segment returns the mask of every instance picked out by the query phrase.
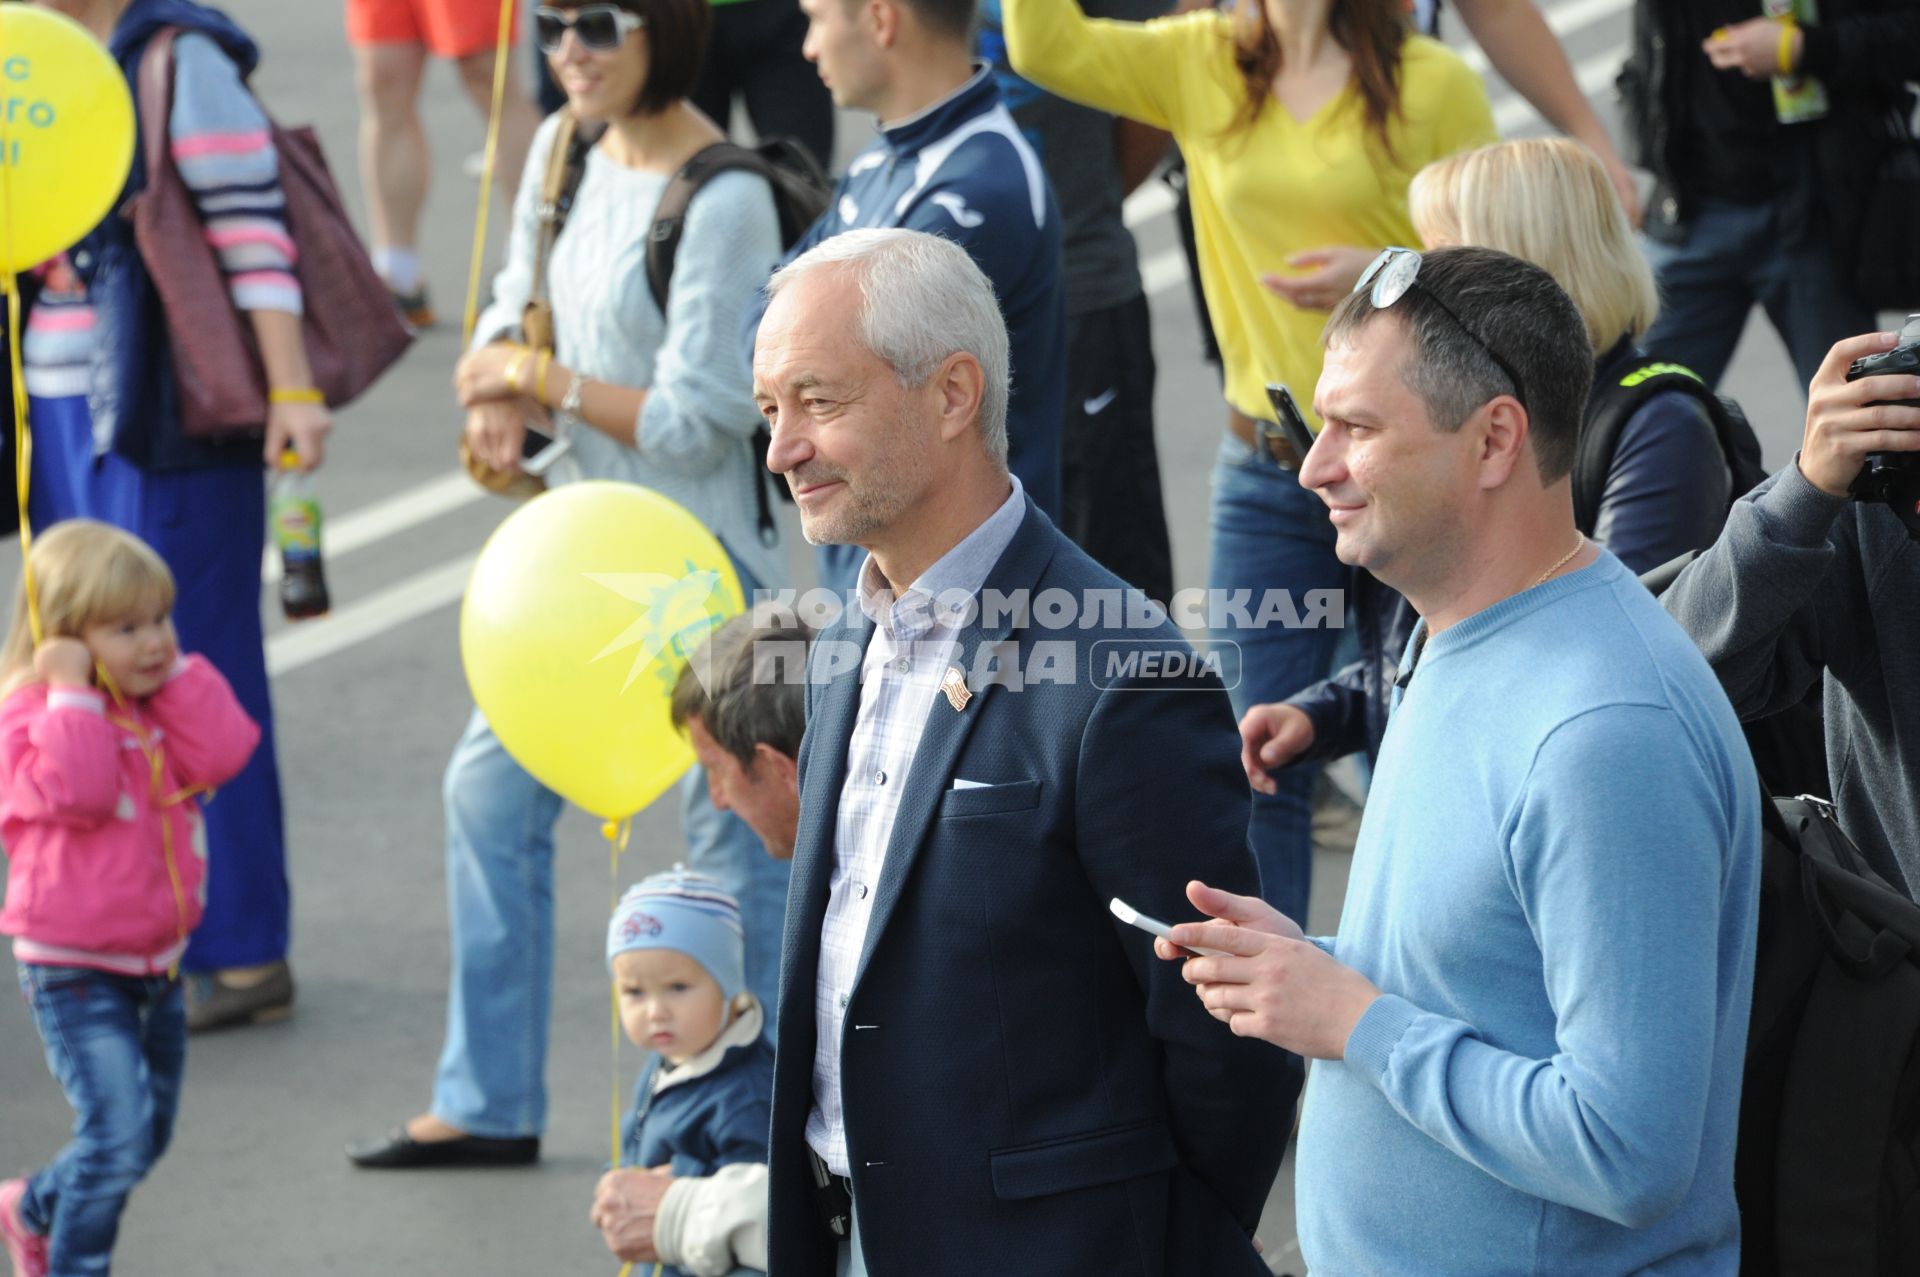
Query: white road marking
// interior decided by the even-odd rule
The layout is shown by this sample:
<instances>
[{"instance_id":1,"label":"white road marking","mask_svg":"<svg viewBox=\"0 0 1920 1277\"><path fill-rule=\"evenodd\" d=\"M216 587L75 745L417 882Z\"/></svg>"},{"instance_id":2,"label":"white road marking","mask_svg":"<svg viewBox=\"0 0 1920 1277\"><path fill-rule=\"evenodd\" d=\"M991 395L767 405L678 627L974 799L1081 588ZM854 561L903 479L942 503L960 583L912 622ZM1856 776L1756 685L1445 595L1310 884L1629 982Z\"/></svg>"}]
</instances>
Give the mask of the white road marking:
<instances>
[{"instance_id":1,"label":"white road marking","mask_svg":"<svg viewBox=\"0 0 1920 1277\"><path fill-rule=\"evenodd\" d=\"M1616 15L1627 16L1630 6L1618 0L1572 0L1572 2L1544 9L1544 16L1550 30L1563 41L1571 34L1609 19ZM1455 50L1470 67L1483 75L1489 71L1490 63L1484 51L1475 43Z\"/></svg>"},{"instance_id":2,"label":"white road marking","mask_svg":"<svg viewBox=\"0 0 1920 1277\"><path fill-rule=\"evenodd\" d=\"M287 674L439 610L461 598L478 554L477 550L378 590L328 616L296 624L269 637L266 644L267 668L271 676Z\"/></svg>"},{"instance_id":3,"label":"white road marking","mask_svg":"<svg viewBox=\"0 0 1920 1277\"><path fill-rule=\"evenodd\" d=\"M1177 204L1172 190L1164 181L1152 180L1145 183L1123 202L1123 222L1128 228L1132 229L1172 212Z\"/></svg>"},{"instance_id":4,"label":"white road marking","mask_svg":"<svg viewBox=\"0 0 1920 1277\"><path fill-rule=\"evenodd\" d=\"M1182 284L1190 277L1183 251L1175 248L1162 251L1141 263L1141 274L1144 291L1150 298Z\"/></svg>"},{"instance_id":5,"label":"white road marking","mask_svg":"<svg viewBox=\"0 0 1920 1277\"><path fill-rule=\"evenodd\" d=\"M323 553L329 557L343 556L452 512L488 495L462 471L456 471L360 508L323 524ZM270 543L263 556L263 581L270 586L278 582L282 573L279 556Z\"/></svg>"},{"instance_id":6,"label":"white road marking","mask_svg":"<svg viewBox=\"0 0 1920 1277\"><path fill-rule=\"evenodd\" d=\"M1579 62L1574 68L1576 84L1583 96L1590 98L1603 90L1610 89L1629 51L1629 44L1624 41ZM1493 111L1496 129L1505 137L1524 130L1533 132L1547 127L1532 106L1517 94L1503 95Z\"/></svg>"}]
</instances>

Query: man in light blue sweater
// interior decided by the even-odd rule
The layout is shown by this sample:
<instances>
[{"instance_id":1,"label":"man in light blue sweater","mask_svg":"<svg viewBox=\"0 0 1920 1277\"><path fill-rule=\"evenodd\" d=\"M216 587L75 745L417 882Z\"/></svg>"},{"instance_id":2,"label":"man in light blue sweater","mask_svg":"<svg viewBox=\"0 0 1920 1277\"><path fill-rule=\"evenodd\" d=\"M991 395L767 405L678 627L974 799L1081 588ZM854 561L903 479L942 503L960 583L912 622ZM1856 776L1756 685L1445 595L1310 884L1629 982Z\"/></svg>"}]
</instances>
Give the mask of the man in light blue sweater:
<instances>
[{"instance_id":1,"label":"man in light blue sweater","mask_svg":"<svg viewBox=\"0 0 1920 1277\"><path fill-rule=\"evenodd\" d=\"M1331 318L1316 405L1326 424L1300 475L1329 505L1342 561L1365 567L1409 598L1421 617L1402 664L1337 937L1306 942L1295 924L1256 901L1192 884L1189 898L1218 921L1175 928L1177 943L1222 953L1186 961L1185 973L1211 1011L1235 1030L1313 1058L1298 1154L1301 1247L1313 1273L1735 1273L1740 1240L1732 1171L1755 942L1760 797L1752 764L1726 696L1696 648L1622 564L1575 531L1567 476L1590 371L1579 312L1540 269L1486 249L1450 249L1424 256L1393 249Z\"/></svg>"}]
</instances>

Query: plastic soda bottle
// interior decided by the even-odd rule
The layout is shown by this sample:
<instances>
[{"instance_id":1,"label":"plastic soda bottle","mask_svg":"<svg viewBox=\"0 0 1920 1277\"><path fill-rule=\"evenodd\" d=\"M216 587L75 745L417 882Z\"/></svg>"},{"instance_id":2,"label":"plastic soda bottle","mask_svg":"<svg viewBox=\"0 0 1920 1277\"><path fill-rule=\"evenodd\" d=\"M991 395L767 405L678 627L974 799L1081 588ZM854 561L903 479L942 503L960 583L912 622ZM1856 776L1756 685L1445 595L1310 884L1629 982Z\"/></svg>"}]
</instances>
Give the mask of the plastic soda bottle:
<instances>
[{"instance_id":1,"label":"plastic soda bottle","mask_svg":"<svg viewBox=\"0 0 1920 1277\"><path fill-rule=\"evenodd\" d=\"M269 517L274 542L280 553L283 567L279 593L286 618L296 621L324 615L329 611L330 603L324 575L320 541L322 515L312 475L299 470L297 453L290 447L281 454L270 492Z\"/></svg>"}]
</instances>

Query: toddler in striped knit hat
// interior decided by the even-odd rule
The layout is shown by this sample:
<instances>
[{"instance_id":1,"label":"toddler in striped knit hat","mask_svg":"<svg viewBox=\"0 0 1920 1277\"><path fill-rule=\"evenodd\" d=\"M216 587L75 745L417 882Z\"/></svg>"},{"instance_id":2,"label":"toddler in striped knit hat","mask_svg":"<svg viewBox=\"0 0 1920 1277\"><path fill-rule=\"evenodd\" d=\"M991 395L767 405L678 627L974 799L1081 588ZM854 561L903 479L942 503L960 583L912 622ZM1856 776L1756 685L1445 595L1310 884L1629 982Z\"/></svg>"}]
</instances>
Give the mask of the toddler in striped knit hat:
<instances>
[{"instance_id":1,"label":"toddler in striped knit hat","mask_svg":"<svg viewBox=\"0 0 1920 1277\"><path fill-rule=\"evenodd\" d=\"M765 1035L765 1015L756 998L744 989L744 939L738 904L713 878L678 868L643 879L622 897L609 924L606 952L617 990L623 1028L631 1040L657 1057L642 1077L625 1128L622 1164L642 1168L669 1167L675 1177L710 1177L728 1166L766 1162L774 1050ZM680 1270L668 1265L661 1270L670 1277Z\"/></svg>"},{"instance_id":2,"label":"toddler in striped knit hat","mask_svg":"<svg viewBox=\"0 0 1920 1277\"><path fill-rule=\"evenodd\" d=\"M744 937L738 904L715 879L678 868L648 877L630 888L617 906L608 929L607 954L619 992L623 1026L630 1040L677 1066L707 1050L731 1023L744 985Z\"/></svg>"}]
</instances>

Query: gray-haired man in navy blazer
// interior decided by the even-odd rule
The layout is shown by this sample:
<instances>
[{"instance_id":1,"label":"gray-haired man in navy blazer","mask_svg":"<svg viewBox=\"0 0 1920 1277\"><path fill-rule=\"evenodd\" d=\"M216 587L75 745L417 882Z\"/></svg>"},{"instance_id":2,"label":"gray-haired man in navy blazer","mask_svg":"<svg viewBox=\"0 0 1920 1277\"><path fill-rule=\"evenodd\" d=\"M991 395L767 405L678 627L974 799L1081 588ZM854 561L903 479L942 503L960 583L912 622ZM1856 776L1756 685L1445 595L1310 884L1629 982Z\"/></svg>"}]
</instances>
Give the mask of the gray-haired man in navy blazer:
<instances>
[{"instance_id":1,"label":"gray-haired man in navy blazer","mask_svg":"<svg viewBox=\"0 0 1920 1277\"><path fill-rule=\"evenodd\" d=\"M783 956L770 1170L770 1271L778 1277L1138 1274L1265 1277L1250 1237L1286 1144L1300 1077L1293 1057L1234 1036L1199 1006L1173 965L1154 961L1148 936L1114 921L1110 897L1160 917L1187 917L1184 884L1196 878L1254 893L1258 875L1245 840L1249 804L1228 697L1174 628L1058 532L1006 470L1007 337L989 283L960 247L917 231L849 231L776 273L754 356L755 395L773 430L769 466L788 478L809 541L860 545L870 552L842 620L814 644L800 772L801 808Z\"/></svg>"}]
</instances>

